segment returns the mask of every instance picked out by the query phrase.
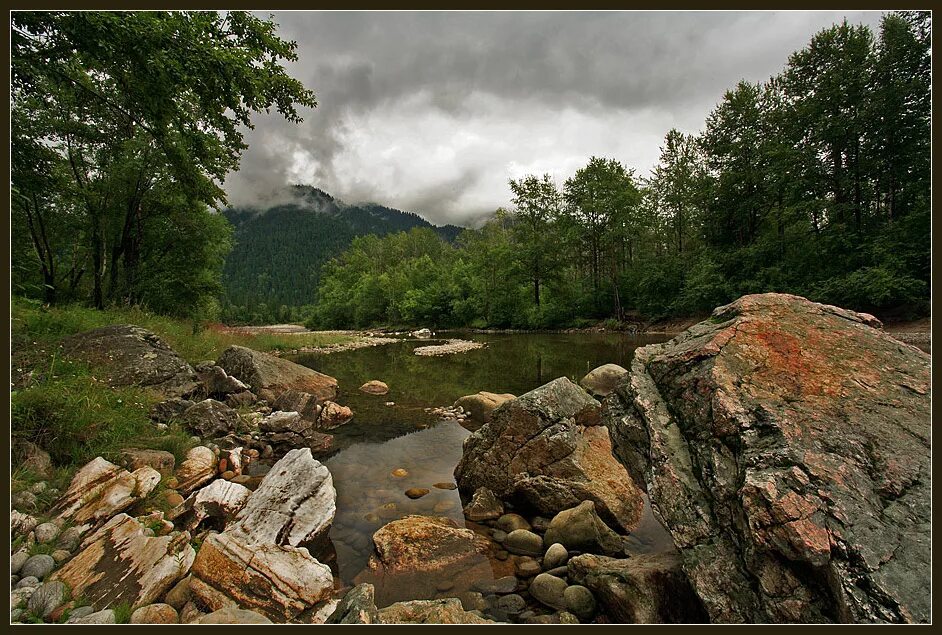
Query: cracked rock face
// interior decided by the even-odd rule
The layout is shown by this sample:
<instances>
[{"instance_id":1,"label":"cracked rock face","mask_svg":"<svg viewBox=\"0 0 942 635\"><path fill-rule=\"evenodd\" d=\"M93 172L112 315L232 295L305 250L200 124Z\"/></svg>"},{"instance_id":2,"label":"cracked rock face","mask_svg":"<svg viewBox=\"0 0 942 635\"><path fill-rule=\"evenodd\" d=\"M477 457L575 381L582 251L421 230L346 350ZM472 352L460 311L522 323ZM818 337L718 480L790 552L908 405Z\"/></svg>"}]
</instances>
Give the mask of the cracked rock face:
<instances>
[{"instance_id":1,"label":"cracked rock face","mask_svg":"<svg viewBox=\"0 0 942 635\"><path fill-rule=\"evenodd\" d=\"M604 421L612 431L616 453L636 478L646 482L653 509L673 536L688 577L714 622L922 622L930 620L930 356L887 335L875 318L781 293L747 296L714 311L713 316L669 342L637 349L627 382L605 401Z\"/></svg>"},{"instance_id":2,"label":"cracked rock face","mask_svg":"<svg viewBox=\"0 0 942 635\"><path fill-rule=\"evenodd\" d=\"M466 439L462 458L454 472L460 490L468 496L481 487L487 487L503 500L516 500L534 508L542 514L554 514L576 506L585 499L594 501L599 515L615 529L625 533L631 531L640 520L643 502L640 489L613 455L608 429L599 425L600 404L581 388L563 376L504 404L491 413L491 420Z\"/></svg>"},{"instance_id":3,"label":"cracked rock face","mask_svg":"<svg viewBox=\"0 0 942 635\"><path fill-rule=\"evenodd\" d=\"M160 472L147 465L130 472L111 463L101 457L97 457L82 468L76 473L67 489L56 503L52 511L61 518L71 520L74 524L97 523L108 519L147 496L161 480Z\"/></svg>"}]
</instances>

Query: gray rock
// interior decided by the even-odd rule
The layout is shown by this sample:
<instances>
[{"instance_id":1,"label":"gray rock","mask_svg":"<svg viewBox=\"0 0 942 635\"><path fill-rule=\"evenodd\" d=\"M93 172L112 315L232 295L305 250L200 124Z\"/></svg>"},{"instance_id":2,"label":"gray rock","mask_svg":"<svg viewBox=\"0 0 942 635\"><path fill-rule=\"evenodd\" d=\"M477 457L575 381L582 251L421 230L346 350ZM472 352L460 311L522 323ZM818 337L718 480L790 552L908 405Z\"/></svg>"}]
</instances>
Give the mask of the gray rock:
<instances>
[{"instance_id":1,"label":"gray rock","mask_svg":"<svg viewBox=\"0 0 942 635\"><path fill-rule=\"evenodd\" d=\"M501 611L509 615L519 615L526 607L526 602L523 597L515 593L512 594L504 595L497 600L496 607Z\"/></svg>"},{"instance_id":2,"label":"gray rock","mask_svg":"<svg viewBox=\"0 0 942 635\"><path fill-rule=\"evenodd\" d=\"M492 538L495 542L502 543L507 538L507 533L503 531L498 529L494 529L491 533Z\"/></svg>"},{"instance_id":3,"label":"gray rock","mask_svg":"<svg viewBox=\"0 0 942 635\"><path fill-rule=\"evenodd\" d=\"M19 574L24 564L28 561L30 557L27 551L21 549L12 555L10 561L10 566L11 574Z\"/></svg>"},{"instance_id":4,"label":"gray rock","mask_svg":"<svg viewBox=\"0 0 942 635\"><path fill-rule=\"evenodd\" d=\"M335 610L327 619L325 623L330 624L374 624L379 623L379 614L375 602L375 592L372 584L364 583L356 586L347 593L340 602Z\"/></svg>"},{"instance_id":5,"label":"gray rock","mask_svg":"<svg viewBox=\"0 0 942 635\"><path fill-rule=\"evenodd\" d=\"M530 531L522 529L518 529L509 533L503 543L503 547L512 553L520 555L540 556L543 552L543 539L538 535Z\"/></svg>"},{"instance_id":6,"label":"gray rock","mask_svg":"<svg viewBox=\"0 0 942 635\"><path fill-rule=\"evenodd\" d=\"M167 593L164 598L164 601L178 611L182 610L184 606L191 598L189 587L190 580L190 576L186 576L174 585Z\"/></svg>"},{"instance_id":7,"label":"gray rock","mask_svg":"<svg viewBox=\"0 0 942 635\"><path fill-rule=\"evenodd\" d=\"M10 616L10 620L12 624L22 623L20 619L26 615L26 611L21 608L15 608L11 610Z\"/></svg>"},{"instance_id":8,"label":"gray rock","mask_svg":"<svg viewBox=\"0 0 942 635\"><path fill-rule=\"evenodd\" d=\"M32 588L37 588L40 584L40 580L36 576L30 575L21 578L17 581L13 588L15 589Z\"/></svg>"},{"instance_id":9,"label":"gray rock","mask_svg":"<svg viewBox=\"0 0 942 635\"><path fill-rule=\"evenodd\" d=\"M72 609L69 615L69 618L66 623L73 623L77 620L92 614L96 611L93 606L87 605L86 606L82 606Z\"/></svg>"},{"instance_id":10,"label":"gray rock","mask_svg":"<svg viewBox=\"0 0 942 635\"><path fill-rule=\"evenodd\" d=\"M66 623L79 624L116 624L116 618L114 610L110 609L105 609L100 611L89 614L79 618L70 618Z\"/></svg>"},{"instance_id":11,"label":"gray rock","mask_svg":"<svg viewBox=\"0 0 942 635\"><path fill-rule=\"evenodd\" d=\"M35 483L29 487L29 491L37 496L47 491L49 485L44 481L40 481Z\"/></svg>"},{"instance_id":12,"label":"gray rock","mask_svg":"<svg viewBox=\"0 0 942 635\"><path fill-rule=\"evenodd\" d=\"M74 526L66 528L58 537L57 544L59 548L72 552L76 550L81 542L83 536L88 530L88 526Z\"/></svg>"},{"instance_id":13,"label":"gray rock","mask_svg":"<svg viewBox=\"0 0 942 635\"><path fill-rule=\"evenodd\" d=\"M55 568L55 560L49 554L39 554L31 557L25 562L20 571L21 576L25 578L31 576L41 580L51 573Z\"/></svg>"},{"instance_id":14,"label":"gray rock","mask_svg":"<svg viewBox=\"0 0 942 635\"><path fill-rule=\"evenodd\" d=\"M565 565L569 558L569 554L565 546L559 543L552 543L548 549L547 549L543 559L543 569L548 570L553 569Z\"/></svg>"},{"instance_id":15,"label":"gray rock","mask_svg":"<svg viewBox=\"0 0 942 635\"><path fill-rule=\"evenodd\" d=\"M233 607L227 607L196 619L191 623L200 624L272 624L271 620L259 613L254 611Z\"/></svg>"},{"instance_id":16,"label":"gray rock","mask_svg":"<svg viewBox=\"0 0 942 635\"><path fill-rule=\"evenodd\" d=\"M518 582L514 576L504 576L493 580L480 580L475 582L473 586L475 589L485 594L506 594L514 592L517 588Z\"/></svg>"},{"instance_id":17,"label":"gray rock","mask_svg":"<svg viewBox=\"0 0 942 635\"><path fill-rule=\"evenodd\" d=\"M247 385L262 399L273 400L287 388L315 395L318 401L335 399L337 392L337 383L336 379L283 359L240 346L232 346L224 351L216 363L229 375L238 379Z\"/></svg>"},{"instance_id":18,"label":"gray rock","mask_svg":"<svg viewBox=\"0 0 942 635\"><path fill-rule=\"evenodd\" d=\"M596 602L595 598L589 589L580 585L571 585L564 590L564 598L567 610L583 620L589 619L595 614L596 608Z\"/></svg>"},{"instance_id":19,"label":"gray rock","mask_svg":"<svg viewBox=\"0 0 942 635\"><path fill-rule=\"evenodd\" d=\"M58 536L60 529L56 524L49 522L40 524L34 529L36 540L40 544L46 544L52 542Z\"/></svg>"},{"instance_id":20,"label":"gray rock","mask_svg":"<svg viewBox=\"0 0 942 635\"><path fill-rule=\"evenodd\" d=\"M71 556L71 552L61 549L57 549L51 554L56 563L60 564L66 560Z\"/></svg>"},{"instance_id":21,"label":"gray rock","mask_svg":"<svg viewBox=\"0 0 942 635\"><path fill-rule=\"evenodd\" d=\"M552 568L545 571L547 574L552 575L558 577L564 578L568 577L568 568L565 564L561 566Z\"/></svg>"},{"instance_id":22,"label":"gray rock","mask_svg":"<svg viewBox=\"0 0 942 635\"><path fill-rule=\"evenodd\" d=\"M532 530L530 523L525 518L518 514L514 513L506 513L499 517L496 523L497 527L507 533L519 529Z\"/></svg>"},{"instance_id":23,"label":"gray rock","mask_svg":"<svg viewBox=\"0 0 942 635\"><path fill-rule=\"evenodd\" d=\"M46 618L57 608L68 600L69 592L67 586L61 581L44 582L30 597L27 604L28 611L32 614Z\"/></svg>"},{"instance_id":24,"label":"gray rock","mask_svg":"<svg viewBox=\"0 0 942 635\"><path fill-rule=\"evenodd\" d=\"M529 592L532 597L541 603L551 608L565 610L567 606L565 599L565 591L568 585L564 580L554 576L543 573L536 576L531 583L529 588Z\"/></svg>"},{"instance_id":25,"label":"gray rock","mask_svg":"<svg viewBox=\"0 0 942 635\"><path fill-rule=\"evenodd\" d=\"M38 505L38 501L36 496L32 493L26 490L23 490L12 495L11 500L12 508L22 512L36 512Z\"/></svg>"},{"instance_id":26,"label":"gray rock","mask_svg":"<svg viewBox=\"0 0 942 635\"><path fill-rule=\"evenodd\" d=\"M184 412L196 403L190 399L172 398L157 403L152 406L149 412L149 418L153 421L166 424L182 416Z\"/></svg>"},{"instance_id":27,"label":"gray rock","mask_svg":"<svg viewBox=\"0 0 942 635\"><path fill-rule=\"evenodd\" d=\"M541 573L541 565L535 558L524 556L517 559L516 566L516 571L519 576L523 578L529 578Z\"/></svg>"},{"instance_id":28,"label":"gray rock","mask_svg":"<svg viewBox=\"0 0 942 635\"><path fill-rule=\"evenodd\" d=\"M485 487L476 490L471 500L464 508L464 514L467 519L473 522L480 522L499 518L503 513L503 506L501 502L491 490Z\"/></svg>"},{"instance_id":29,"label":"gray rock","mask_svg":"<svg viewBox=\"0 0 942 635\"><path fill-rule=\"evenodd\" d=\"M52 476L53 465L49 454L39 446L27 440L19 439L13 443L12 451L14 464L18 464L20 468L32 473L42 478L48 478Z\"/></svg>"},{"instance_id":30,"label":"gray rock","mask_svg":"<svg viewBox=\"0 0 942 635\"><path fill-rule=\"evenodd\" d=\"M624 542L622 538L608 527L596 513L594 501L585 501L574 508L562 511L554 517L544 536L547 544L559 543L568 549L573 549L585 552L598 553L609 555L624 555Z\"/></svg>"},{"instance_id":31,"label":"gray rock","mask_svg":"<svg viewBox=\"0 0 942 635\"><path fill-rule=\"evenodd\" d=\"M239 414L233 409L221 402L211 399L206 399L191 406L181 417L181 422L190 430L203 438L214 438L241 431L243 426Z\"/></svg>"}]
</instances>

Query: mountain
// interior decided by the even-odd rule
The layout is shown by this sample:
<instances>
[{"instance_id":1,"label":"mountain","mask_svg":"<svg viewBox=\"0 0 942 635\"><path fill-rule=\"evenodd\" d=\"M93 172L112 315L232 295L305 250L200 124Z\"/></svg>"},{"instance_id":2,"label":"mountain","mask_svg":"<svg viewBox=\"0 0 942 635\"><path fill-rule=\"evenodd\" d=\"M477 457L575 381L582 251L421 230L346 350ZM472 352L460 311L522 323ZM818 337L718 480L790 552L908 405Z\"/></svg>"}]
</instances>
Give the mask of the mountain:
<instances>
[{"instance_id":1,"label":"mountain","mask_svg":"<svg viewBox=\"0 0 942 635\"><path fill-rule=\"evenodd\" d=\"M345 250L354 237L369 234L384 235L420 227L430 227L447 240L453 242L463 228L453 225L435 226L416 214L371 203L348 205L316 187L296 185L288 189L283 197L270 207L242 207L225 209L223 213L234 228L234 246L224 266L223 281L227 303L235 305L297 306L314 303L322 265Z\"/></svg>"}]
</instances>

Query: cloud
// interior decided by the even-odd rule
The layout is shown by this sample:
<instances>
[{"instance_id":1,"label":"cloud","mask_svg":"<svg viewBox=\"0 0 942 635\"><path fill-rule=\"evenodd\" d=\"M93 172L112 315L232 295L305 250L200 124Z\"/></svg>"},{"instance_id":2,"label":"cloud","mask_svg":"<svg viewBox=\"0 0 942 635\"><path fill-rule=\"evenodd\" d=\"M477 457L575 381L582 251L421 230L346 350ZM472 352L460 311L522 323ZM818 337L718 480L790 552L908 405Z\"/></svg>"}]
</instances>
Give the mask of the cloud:
<instances>
[{"instance_id":1,"label":"cloud","mask_svg":"<svg viewBox=\"0 0 942 635\"><path fill-rule=\"evenodd\" d=\"M725 91L741 79L760 82L782 70L790 53L804 46L816 31L844 18L841 12L275 12L282 36L298 41L299 60L288 68L317 94L318 108L306 111L299 127L271 115L256 116L240 171L229 176L225 184L231 203L242 204L263 200L271 191L293 181L315 185L348 202L374 201L421 214L433 222L470 224L509 200L507 180L531 172L552 174L560 184L592 155L615 157L644 175L654 165L664 134L672 127L695 133ZM880 12L847 12L849 21L878 25Z\"/></svg>"}]
</instances>

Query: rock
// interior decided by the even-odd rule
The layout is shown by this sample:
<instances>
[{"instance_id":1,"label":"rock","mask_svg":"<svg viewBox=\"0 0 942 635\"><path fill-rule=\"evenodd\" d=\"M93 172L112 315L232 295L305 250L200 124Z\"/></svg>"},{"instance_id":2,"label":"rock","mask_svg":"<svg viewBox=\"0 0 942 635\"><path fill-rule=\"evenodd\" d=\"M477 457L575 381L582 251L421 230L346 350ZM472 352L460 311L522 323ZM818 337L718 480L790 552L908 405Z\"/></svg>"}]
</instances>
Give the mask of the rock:
<instances>
[{"instance_id":1,"label":"rock","mask_svg":"<svg viewBox=\"0 0 942 635\"><path fill-rule=\"evenodd\" d=\"M480 522L499 518L503 513L503 506L501 502L492 491L485 487L476 490L471 500L464 508L464 514L466 518L474 522Z\"/></svg>"},{"instance_id":2,"label":"rock","mask_svg":"<svg viewBox=\"0 0 942 635\"><path fill-rule=\"evenodd\" d=\"M248 407L256 403L257 397L250 391L246 390L241 392L226 395L224 401L226 405L232 408Z\"/></svg>"},{"instance_id":3,"label":"rock","mask_svg":"<svg viewBox=\"0 0 942 635\"><path fill-rule=\"evenodd\" d=\"M196 446L187 452L186 457L177 470L176 475L179 491L186 494L208 482L215 477L217 466L216 457L212 450L204 446Z\"/></svg>"},{"instance_id":4,"label":"rock","mask_svg":"<svg viewBox=\"0 0 942 635\"><path fill-rule=\"evenodd\" d=\"M627 464L634 460L638 479L647 481L651 503L681 552L683 567L714 622L922 622L929 621L931 392L929 355L882 332L876 318L782 294L748 295L713 312L713 316L667 343L637 349L628 381L607 399L605 422L612 430L618 456Z\"/></svg>"},{"instance_id":5,"label":"rock","mask_svg":"<svg viewBox=\"0 0 942 635\"><path fill-rule=\"evenodd\" d=\"M180 618L180 623L185 624L193 623L198 619L208 614L202 611L201 611L197 605L192 601L188 601L179 612Z\"/></svg>"},{"instance_id":6,"label":"rock","mask_svg":"<svg viewBox=\"0 0 942 635\"><path fill-rule=\"evenodd\" d=\"M569 575L573 581L589 588L599 600L607 614L619 623L702 623L708 621L708 617L699 599L691 587L682 569L680 555L674 552L649 554L622 559L587 554L574 557L569 562Z\"/></svg>"},{"instance_id":7,"label":"rock","mask_svg":"<svg viewBox=\"0 0 942 635\"><path fill-rule=\"evenodd\" d=\"M334 611L327 619L325 623L330 624L375 624L380 623L378 610L375 604L375 591L372 584L359 584L347 592Z\"/></svg>"},{"instance_id":8,"label":"rock","mask_svg":"<svg viewBox=\"0 0 942 635\"><path fill-rule=\"evenodd\" d=\"M152 603L165 593L190 568L196 553L190 544L190 536L186 531L158 537L148 537L141 523L122 512L86 538L80 551L52 576L52 580L59 580L67 584L75 597L83 597L97 608L125 601L134 608Z\"/></svg>"},{"instance_id":9,"label":"rock","mask_svg":"<svg viewBox=\"0 0 942 635\"><path fill-rule=\"evenodd\" d=\"M457 489L457 485L455 483L445 482L441 482L439 483L435 483L433 486L438 489L449 490L453 490Z\"/></svg>"},{"instance_id":10,"label":"rock","mask_svg":"<svg viewBox=\"0 0 942 635\"><path fill-rule=\"evenodd\" d=\"M83 537L91 527L88 525L79 525L66 528L58 537L57 546L62 549L72 552L78 547Z\"/></svg>"},{"instance_id":11,"label":"rock","mask_svg":"<svg viewBox=\"0 0 942 635\"><path fill-rule=\"evenodd\" d=\"M202 521L208 518L214 518L220 520L223 527L228 526L247 503L252 492L245 486L223 480L216 480L190 496L192 500L189 504L191 511L184 525L190 531L196 529Z\"/></svg>"},{"instance_id":12,"label":"rock","mask_svg":"<svg viewBox=\"0 0 942 635\"><path fill-rule=\"evenodd\" d=\"M560 611L557 616L559 624L579 624L580 622L578 618L573 614L567 611Z\"/></svg>"},{"instance_id":13,"label":"rock","mask_svg":"<svg viewBox=\"0 0 942 635\"><path fill-rule=\"evenodd\" d=\"M151 407L149 414L149 418L155 422L164 423L169 423L181 417L186 410L195 405L195 402L188 399L172 398L160 402Z\"/></svg>"},{"instance_id":14,"label":"rock","mask_svg":"<svg viewBox=\"0 0 942 635\"><path fill-rule=\"evenodd\" d=\"M11 504L14 509L21 512L33 512L37 511L38 505L38 499L34 493L24 490L14 493L11 497Z\"/></svg>"},{"instance_id":15,"label":"rock","mask_svg":"<svg viewBox=\"0 0 942 635\"><path fill-rule=\"evenodd\" d=\"M17 439L12 445L14 464L18 464L19 468L41 478L51 478L53 471L53 466L51 458L47 452L37 445L25 439Z\"/></svg>"},{"instance_id":16,"label":"rock","mask_svg":"<svg viewBox=\"0 0 942 635\"><path fill-rule=\"evenodd\" d=\"M529 522L519 514L513 513L507 513L502 515L497 519L496 526L500 529L507 533L509 533L517 529L531 530L531 526Z\"/></svg>"},{"instance_id":17,"label":"rock","mask_svg":"<svg viewBox=\"0 0 942 635\"><path fill-rule=\"evenodd\" d=\"M179 616L177 610L173 607L167 604L158 603L142 606L131 613L130 620L130 624L174 624L179 623Z\"/></svg>"},{"instance_id":18,"label":"rock","mask_svg":"<svg viewBox=\"0 0 942 635\"><path fill-rule=\"evenodd\" d=\"M35 495L39 495L46 491L49 485L44 481L40 481L35 483L29 487L29 491Z\"/></svg>"},{"instance_id":19,"label":"rock","mask_svg":"<svg viewBox=\"0 0 942 635\"><path fill-rule=\"evenodd\" d=\"M19 573L21 578L34 577L38 580L42 580L55 569L55 561L50 554L38 554L28 558L21 568Z\"/></svg>"},{"instance_id":20,"label":"rock","mask_svg":"<svg viewBox=\"0 0 942 635\"><path fill-rule=\"evenodd\" d=\"M596 601L590 590L584 586L578 585L571 585L566 588L564 592L564 598L566 605L568 611L583 620L589 619L595 614L596 608Z\"/></svg>"},{"instance_id":21,"label":"rock","mask_svg":"<svg viewBox=\"0 0 942 635\"><path fill-rule=\"evenodd\" d=\"M66 623L75 623L79 619L88 616L95 612L94 608L88 605L84 606L76 607L70 612L69 617Z\"/></svg>"},{"instance_id":22,"label":"rock","mask_svg":"<svg viewBox=\"0 0 942 635\"><path fill-rule=\"evenodd\" d=\"M252 388L253 392L266 399L270 399L265 393L274 398L288 388L312 394L319 400L330 400L336 398L337 388L336 379L283 359L240 346L232 346L224 351L216 363L229 375L235 377Z\"/></svg>"},{"instance_id":23,"label":"rock","mask_svg":"<svg viewBox=\"0 0 942 635\"><path fill-rule=\"evenodd\" d=\"M353 418L353 412L348 406L342 406L331 401L325 401L318 422L319 429L331 429L347 423Z\"/></svg>"},{"instance_id":24,"label":"rock","mask_svg":"<svg viewBox=\"0 0 942 635\"><path fill-rule=\"evenodd\" d=\"M417 499L425 496L430 493L430 490L426 488L410 488L405 491L405 495L411 499Z\"/></svg>"},{"instance_id":25,"label":"rock","mask_svg":"<svg viewBox=\"0 0 942 635\"><path fill-rule=\"evenodd\" d=\"M27 534L34 530L38 523L37 518L14 509L11 512L11 534L15 536Z\"/></svg>"},{"instance_id":26,"label":"rock","mask_svg":"<svg viewBox=\"0 0 942 635\"><path fill-rule=\"evenodd\" d=\"M567 587L567 583L560 578L545 573L541 573L534 578L530 585L528 590L530 595L539 602L551 608L563 610L567 609L567 604L565 600L565 591Z\"/></svg>"},{"instance_id":27,"label":"rock","mask_svg":"<svg viewBox=\"0 0 942 635\"><path fill-rule=\"evenodd\" d=\"M202 364L195 369L197 378L201 385L201 395L224 398L228 395L247 391L250 387L234 377L229 376L221 367L209 363Z\"/></svg>"},{"instance_id":28,"label":"rock","mask_svg":"<svg viewBox=\"0 0 942 635\"><path fill-rule=\"evenodd\" d=\"M502 500L512 500L524 503L543 513L555 513L575 506L584 500L594 500L601 516L624 532L631 531L639 522L643 505L642 493L625 469L613 456L607 429L599 424L600 404L564 376L508 402L493 412L492 420L465 440L462 458L455 470L459 490L468 494L481 487L488 487Z\"/></svg>"},{"instance_id":29,"label":"rock","mask_svg":"<svg viewBox=\"0 0 942 635\"><path fill-rule=\"evenodd\" d=\"M168 476L173 473L175 465L175 458L173 454L166 451L146 449L127 448L120 450L120 464L129 470L134 471L145 466L153 468L163 476Z\"/></svg>"},{"instance_id":30,"label":"rock","mask_svg":"<svg viewBox=\"0 0 942 635\"><path fill-rule=\"evenodd\" d=\"M487 556L490 546L490 541L468 529L460 528L452 519L420 516L406 516L382 527L372 535L376 550L369 559L368 568L355 579L356 583L369 582L375 584L378 606L406 598L433 597L437 594L436 586L439 580L447 579L455 583L453 593L457 594L469 589L475 580L492 576Z\"/></svg>"},{"instance_id":31,"label":"rock","mask_svg":"<svg viewBox=\"0 0 942 635\"><path fill-rule=\"evenodd\" d=\"M110 609L104 609L73 620L72 617L66 622L70 624L116 624L116 616L114 610Z\"/></svg>"},{"instance_id":32,"label":"rock","mask_svg":"<svg viewBox=\"0 0 942 635\"><path fill-rule=\"evenodd\" d=\"M395 468L391 473L392 476L398 478L403 478L408 476L409 472L403 468Z\"/></svg>"},{"instance_id":33,"label":"rock","mask_svg":"<svg viewBox=\"0 0 942 635\"><path fill-rule=\"evenodd\" d=\"M60 564L65 561L71 556L71 552L64 550L61 549L53 551L51 555L57 564Z\"/></svg>"},{"instance_id":34,"label":"rock","mask_svg":"<svg viewBox=\"0 0 942 635\"><path fill-rule=\"evenodd\" d=\"M410 332L409 335L416 338L429 338L433 335L429 328L422 328L415 331Z\"/></svg>"},{"instance_id":35,"label":"rock","mask_svg":"<svg viewBox=\"0 0 942 635\"><path fill-rule=\"evenodd\" d=\"M595 397L607 397L617 386L626 381L628 374L628 370L616 364L610 363L594 369L584 376L579 384Z\"/></svg>"},{"instance_id":36,"label":"rock","mask_svg":"<svg viewBox=\"0 0 942 635\"><path fill-rule=\"evenodd\" d=\"M505 402L517 398L511 394L499 394L482 391L475 394L461 397L453 403L454 407L460 407L469 414L468 420L462 422L462 426L473 431L477 429L489 420L492 412Z\"/></svg>"},{"instance_id":37,"label":"rock","mask_svg":"<svg viewBox=\"0 0 942 635\"><path fill-rule=\"evenodd\" d=\"M576 507L561 512L552 519L544 537L545 541L550 544L558 543L569 549L573 549L584 552L601 553L608 555L624 555L624 540L609 528L596 513L594 501L585 501Z\"/></svg>"},{"instance_id":38,"label":"rock","mask_svg":"<svg viewBox=\"0 0 942 635\"><path fill-rule=\"evenodd\" d=\"M323 409L321 403L325 401L312 394L292 389L287 389L280 393L271 405L275 411L296 412L305 420L314 424L317 422Z\"/></svg>"},{"instance_id":39,"label":"rock","mask_svg":"<svg viewBox=\"0 0 942 635\"><path fill-rule=\"evenodd\" d=\"M543 559L543 566L544 570L548 570L556 568L566 564L569 558L568 550L561 543L552 543L548 549L547 549Z\"/></svg>"},{"instance_id":40,"label":"rock","mask_svg":"<svg viewBox=\"0 0 942 635\"><path fill-rule=\"evenodd\" d=\"M312 457L309 448L292 450L273 466L231 525L223 533L210 535L203 544L193 565L189 591L203 605L214 610L236 605L250 608L279 621L289 620L328 597L332 591L333 579L329 568L314 557L324 551L328 542L327 535L334 517L336 495L329 470Z\"/></svg>"},{"instance_id":41,"label":"rock","mask_svg":"<svg viewBox=\"0 0 942 635\"><path fill-rule=\"evenodd\" d=\"M532 577L540 573L542 569L540 563L535 559L528 557L524 557L517 560L516 565L516 571L519 577L526 578Z\"/></svg>"},{"instance_id":42,"label":"rock","mask_svg":"<svg viewBox=\"0 0 942 635\"><path fill-rule=\"evenodd\" d=\"M368 394L379 395L385 395L389 392L389 388L387 384L378 380L371 380L361 385L360 390Z\"/></svg>"},{"instance_id":43,"label":"rock","mask_svg":"<svg viewBox=\"0 0 942 635\"><path fill-rule=\"evenodd\" d=\"M273 622L263 615L255 611L232 607L227 607L201 617L191 622L197 624L270 624Z\"/></svg>"},{"instance_id":44,"label":"rock","mask_svg":"<svg viewBox=\"0 0 942 635\"><path fill-rule=\"evenodd\" d=\"M458 598L447 598L435 600L416 600L396 603L380 610L378 615L382 624L474 624L491 623L491 621L480 617L464 610Z\"/></svg>"},{"instance_id":45,"label":"rock","mask_svg":"<svg viewBox=\"0 0 942 635\"><path fill-rule=\"evenodd\" d=\"M21 550L13 554L10 559L10 567L11 575L16 575L20 573L24 564L28 561L30 557L27 551Z\"/></svg>"},{"instance_id":46,"label":"rock","mask_svg":"<svg viewBox=\"0 0 942 635\"><path fill-rule=\"evenodd\" d=\"M526 607L526 600L521 596L517 594L508 594L499 598L496 603L496 607L501 611L509 615L517 615L523 612Z\"/></svg>"},{"instance_id":47,"label":"rock","mask_svg":"<svg viewBox=\"0 0 942 635\"><path fill-rule=\"evenodd\" d=\"M275 444L292 448L299 447L308 447L317 452L326 452L332 445L334 439L331 435L318 432L318 423L310 419L306 419L297 412L288 412L278 411L267 416L260 424L260 429L268 435L269 439ZM323 408L317 404L316 408L318 418Z\"/></svg>"},{"instance_id":48,"label":"rock","mask_svg":"<svg viewBox=\"0 0 942 635\"><path fill-rule=\"evenodd\" d=\"M476 580L472 585L474 589L486 595L497 594L506 594L514 592L519 584L517 580L512 574L495 579L486 579Z\"/></svg>"},{"instance_id":49,"label":"rock","mask_svg":"<svg viewBox=\"0 0 942 635\"><path fill-rule=\"evenodd\" d=\"M59 533L59 528L56 524L49 522L37 525L34 530L36 541L40 544L46 544L55 540Z\"/></svg>"},{"instance_id":50,"label":"rock","mask_svg":"<svg viewBox=\"0 0 942 635\"><path fill-rule=\"evenodd\" d=\"M67 489L56 503L52 511L60 518L70 520L75 524L98 523L108 519L146 497L160 482L161 476L156 470L147 466L141 467L133 472L129 472L107 461L100 456L83 467L76 473Z\"/></svg>"},{"instance_id":51,"label":"rock","mask_svg":"<svg viewBox=\"0 0 942 635\"><path fill-rule=\"evenodd\" d=\"M206 399L195 404L183 413L181 421L186 428L203 438L214 438L224 436L229 433L238 432L243 426L239 414L233 409L221 402L211 399Z\"/></svg>"},{"instance_id":52,"label":"rock","mask_svg":"<svg viewBox=\"0 0 942 635\"><path fill-rule=\"evenodd\" d=\"M198 388L194 369L155 334L138 326L130 325L111 325L67 337L62 342L66 354L103 369L106 381L113 386L142 386L169 397L185 397Z\"/></svg>"},{"instance_id":53,"label":"rock","mask_svg":"<svg viewBox=\"0 0 942 635\"><path fill-rule=\"evenodd\" d=\"M538 535L525 529L519 529L508 533L503 543L504 548L514 554L534 556L541 556L543 553L543 539Z\"/></svg>"},{"instance_id":54,"label":"rock","mask_svg":"<svg viewBox=\"0 0 942 635\"><path fill-rule=\"evenodd\" d=\"M171 490L164 490L163 495L166 503L172 507L176 507L184 503L184 499L177 491Z\"/></svg>"},{"instance_id":55,"label":"rock","mask_svg":"<svg viewBox=\"0 0 942 635\"><path fill-rule=\"evenodd\" d=\"M40 584L40 580L34 575L30 575L24 577L16 582L13 586L14 589L22 589L26 588L33 589L37 588Z\"/></svg>"},{"instance_id":56,"label":"rock","mask_svg":"<svg viewBox=\"0 0 942 635\"><path fill-rule=\"evenodd\" d=\"M186 576L174 585L167 593L163 599L166 603L178 611L182 610L184 606L191 598L189 588L190 576Z\"/></svg>"}]
</instances>

